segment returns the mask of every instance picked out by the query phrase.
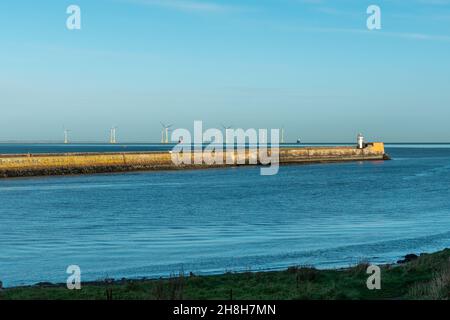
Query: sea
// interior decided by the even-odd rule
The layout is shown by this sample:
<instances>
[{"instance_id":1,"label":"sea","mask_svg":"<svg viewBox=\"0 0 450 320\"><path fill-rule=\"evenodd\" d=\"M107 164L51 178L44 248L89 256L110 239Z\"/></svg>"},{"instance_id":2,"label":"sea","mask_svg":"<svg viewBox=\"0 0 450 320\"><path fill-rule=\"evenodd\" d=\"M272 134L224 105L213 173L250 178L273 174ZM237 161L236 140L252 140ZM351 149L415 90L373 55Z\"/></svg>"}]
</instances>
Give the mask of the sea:
<instances>
[{"instance_id":1,"label":"sea","mask_svg":"<svg viewBox=\"0 0 450 320\"><path fill-rule=\"evenodd\" d=\"M282 166L275 176L261 176L258 167L244 167L198 170L118 173L106 174L0 179L0 281L7 287L47 282L65 283L68 276L66 271L69 265L80 266L82 281L129 278L157 278L191 272L200 275L230 272L278 270L293 266L313 266L320 269L346 267L365 261L376 264L393 263L407 254L433 252L450 246L450 144L387 144L386 149L392 161L376 161ZM9 144L0 144L0 154L30 153L101 152L146 151L169 150L171 145L147 144L124 144L118 145L96 144Z\"/></svg>"}]
</instances>

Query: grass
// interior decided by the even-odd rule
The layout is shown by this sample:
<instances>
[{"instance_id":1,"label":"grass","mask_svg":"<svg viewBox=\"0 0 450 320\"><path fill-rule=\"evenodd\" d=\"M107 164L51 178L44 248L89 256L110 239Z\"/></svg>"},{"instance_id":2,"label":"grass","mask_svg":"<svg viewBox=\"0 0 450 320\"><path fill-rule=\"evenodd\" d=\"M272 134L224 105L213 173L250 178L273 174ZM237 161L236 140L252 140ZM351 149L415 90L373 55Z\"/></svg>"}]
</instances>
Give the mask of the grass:
<instances>
[{"instance_id":1,"label":"grass","mask_svg":"<svg viewBox=\"0 0 450 320\"><path fill-rule=\"evenodd\" d=\"M318 270L312 267L306 266L291 267L284 271L262 272L227 273L220 275L207 276L183 275L174 276L168 279L150 280L124 280L113 282L95 282L82 284L82 289L70 291L63 285L40 285L25 287L8 288L0 291L0 299L60 299L64 300L81 299L152 299L156 300L209 299L229 300L234 299L340 299L450 299L450 248L433 254L423 254L417 259L401 265L381 265L381 290L368 290L366 284L368 276L366 272L368 264L364 262L350 268L334 270Z\"/></svg>"}]
</instances>

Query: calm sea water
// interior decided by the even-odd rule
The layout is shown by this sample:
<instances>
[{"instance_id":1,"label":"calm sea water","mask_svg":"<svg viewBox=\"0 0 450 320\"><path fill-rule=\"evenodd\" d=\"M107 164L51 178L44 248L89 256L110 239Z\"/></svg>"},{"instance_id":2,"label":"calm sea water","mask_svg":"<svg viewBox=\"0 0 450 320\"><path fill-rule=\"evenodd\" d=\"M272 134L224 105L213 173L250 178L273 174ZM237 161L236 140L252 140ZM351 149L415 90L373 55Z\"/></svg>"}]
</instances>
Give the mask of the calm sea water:
<instances>
[{"instance_id":1,"label":"calm sea water","mask_svg":"<svg viewBox=\"0 0 450 320\"><path fill-rule=\"evenodd\" d=\"M41 281L66 282L66 266L74 264L81 266L83 280L94 280L109 277L149 277L166 276L180 271L204 274L231 271L287 268L291 265L312 265L322 268L348 266L366 258L374 263L393 262L407 253L433 252L450 246L450 145L396 145L387 147L394 161L284 166L276 176L260 176L258 168L237 168L174 172L147 172L82 176L31 178L0 180L0 278L6 286L37 283ZM0 153L6 152L2 144Z\"/></svg>"},{"instance_id":2,"label":"calm sea water","mask_svg":"<svg viewBox=\"0 0 450 320\"><path fill-rule=\"evenodd\" d=\"M24 144L0 143L0 154L17 154L30 153L34 154L49 153L65 153L88 152L138 152L161 151L172 150L175 144L136 144L138 143L130 144L93 144L95 143L87 144L47 144L43 143L39 144ZM315 145L316 146L323 145L327 146L333 144L304 144L300 145L296 144L283 144L283 146L292 146L296 147L301 146ZM343 145L342 143L337 145Z\"/></svg>"}]
</instances>

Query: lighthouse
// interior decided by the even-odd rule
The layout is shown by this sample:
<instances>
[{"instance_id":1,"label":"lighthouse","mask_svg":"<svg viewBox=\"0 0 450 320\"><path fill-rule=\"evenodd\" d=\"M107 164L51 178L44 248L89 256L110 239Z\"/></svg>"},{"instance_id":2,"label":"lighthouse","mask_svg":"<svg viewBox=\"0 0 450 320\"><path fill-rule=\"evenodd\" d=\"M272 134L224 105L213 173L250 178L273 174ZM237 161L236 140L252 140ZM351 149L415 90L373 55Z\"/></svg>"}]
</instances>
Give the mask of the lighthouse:
<instances>
[{"instance_id":1,"label":"lighthouse","mask_svg":"<svg viewBox=\"0 0 450 320\"><path fill-rule=\"evenodd\" d=\"M357 148L359 149L363 149L364 147L364 135L363 137L362 133L359 133L357 137Z\"/></svg>"}]
</instances>

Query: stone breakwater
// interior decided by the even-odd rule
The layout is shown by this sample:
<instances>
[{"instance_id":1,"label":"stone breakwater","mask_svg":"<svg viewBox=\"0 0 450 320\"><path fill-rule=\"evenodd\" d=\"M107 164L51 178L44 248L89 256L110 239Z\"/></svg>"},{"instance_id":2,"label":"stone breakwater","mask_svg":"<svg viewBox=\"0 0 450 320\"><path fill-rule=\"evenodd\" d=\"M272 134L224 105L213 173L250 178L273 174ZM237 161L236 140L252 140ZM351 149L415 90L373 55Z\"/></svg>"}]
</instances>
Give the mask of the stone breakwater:
<instances>
[{"instance_id":1,"label":"stone breakwater","mask_svg":"<svg viewBox=\"0 0 450 320\"><path fill-rule=\"evenodd\" d=\"M0 177L6 178L13 177L56 175L87 174L115 172L162 170L198 169L248 165L254 160L259 163L257 150L245 150L245 163L238 163L238 151L223 152L224 159L233 159L233 164L224 160L224 164L209 165L204 157L203 164L187 164L175 165L172 160L172 155L169 151L147 152L107 153L78 153L56 154L34 154L0 155ZM279 148L279 164L300 164L330 162L381 160L390 159L385 152L383 143L368 143L365 148L361 149L346 146L328 147L313 147ZM191 153L192 160L195 153Z\"/></svg>"}]
</instances>

